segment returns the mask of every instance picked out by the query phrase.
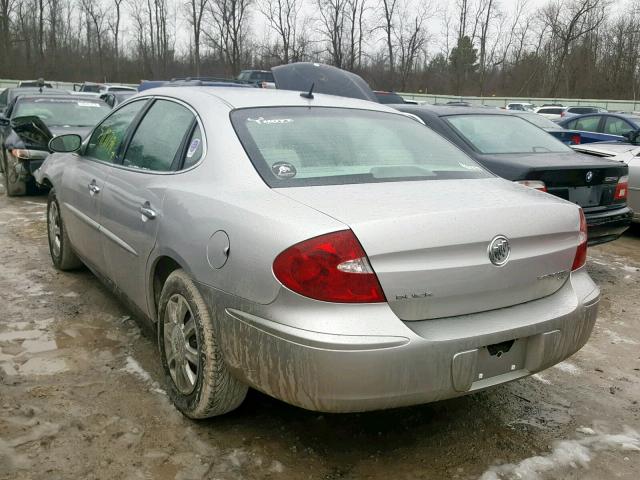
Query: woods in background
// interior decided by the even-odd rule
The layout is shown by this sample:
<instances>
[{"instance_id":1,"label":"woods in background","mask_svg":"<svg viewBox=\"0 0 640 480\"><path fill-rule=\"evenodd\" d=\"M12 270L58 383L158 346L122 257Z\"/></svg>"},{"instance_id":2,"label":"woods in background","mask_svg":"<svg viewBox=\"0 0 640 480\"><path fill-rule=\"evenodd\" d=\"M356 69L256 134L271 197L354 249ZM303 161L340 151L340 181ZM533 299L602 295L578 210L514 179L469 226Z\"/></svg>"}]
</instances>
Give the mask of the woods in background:
<instances>
[{"instance_id":1,"label":"woods in background","mask_svg":"<svg viewBox=\"0 0 640 480\"><path fill-rule=\"evenodd\" d=\"M614 9L611 0L549 0L541 7L530 0L101 0L0 0L0 78L44 78L68 81L138 82L142 79L166 79L183 76L235 76L242 68L264 68L296 61L314 61L328 63L361 74L374 88L459 95L607 98L635 99L640 90L640 0L630 0Z\"/></svg>"}]
</instances>

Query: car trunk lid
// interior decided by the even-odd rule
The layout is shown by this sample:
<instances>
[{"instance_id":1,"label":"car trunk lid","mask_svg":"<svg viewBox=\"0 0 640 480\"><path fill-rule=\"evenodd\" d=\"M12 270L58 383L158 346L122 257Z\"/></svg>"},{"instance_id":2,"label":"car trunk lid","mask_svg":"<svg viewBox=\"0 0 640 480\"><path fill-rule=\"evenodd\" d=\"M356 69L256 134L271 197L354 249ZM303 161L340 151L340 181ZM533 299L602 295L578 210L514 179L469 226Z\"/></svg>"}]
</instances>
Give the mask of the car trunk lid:
<instances>
[{"instance_id":1,"label":"car trunk lid","mask_svg":"<svg viewBox=\"0 0 640 480\"><path fill-rule=\"evenodd\" d=\"M531 189L492 178L477 180L447 180L305 187L275 189L279 193L324 213L348 225L359 239L381 284L390 307L403 320L419 320L465 314L510 306L550 295L562 286L568 277L578 242L579 217L574 206ZM510 241L511 251L509 261L500 268L489 261L488 248L492 240L502 234Z\"/></svg>"}]
</instances>

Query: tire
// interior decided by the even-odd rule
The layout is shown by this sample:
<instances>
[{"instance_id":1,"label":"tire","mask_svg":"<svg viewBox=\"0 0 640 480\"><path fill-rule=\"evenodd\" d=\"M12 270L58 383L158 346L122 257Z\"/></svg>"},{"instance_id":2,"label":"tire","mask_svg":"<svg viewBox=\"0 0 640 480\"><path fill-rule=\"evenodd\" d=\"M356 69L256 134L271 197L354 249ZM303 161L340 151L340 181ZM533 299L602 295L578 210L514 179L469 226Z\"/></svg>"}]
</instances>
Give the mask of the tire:
<instances>
[{"instance_id":1,"label":"tire","mask_svg":"<svg viewBox=\"0 0 640 480\"><path fill-rule=\"evenodd\" d=\"M49 248L52 261L56 269L64 271L73 270L81 267L82 263L72 249L62 218L59 204L56 195L55 190L52 188L49 193L47 207L47 227Z\"/></svg>"},{"instance_id":2,"label":"tire","mask_svg":"<svg viewBox=\"0 0 640 480\"><path fill-rule=\"evenodd\" d=\"M19 180L17 175L15 173L15 162L12 156L8 155L6 151L4 153L4 159L3 172L6 195L11 197L16 196L22 196L27 194L27 182Z\"/></svg>"},{"instance_id":3,"label":"tire","mask_svg":"<svg viewBox=\"0 0 640 480\"><path fill-rule=\"evenodd\" d=\"M202 296L193 281L181 268L170 273L163 287L159 302L158 329L158 343L169 396L177 408L186 416L193 419L200 419L224 414L237 408L244 400L248 387L234 378L224 362L220 348L217 343L210 314Z\"/></svg>"}]
</instances>

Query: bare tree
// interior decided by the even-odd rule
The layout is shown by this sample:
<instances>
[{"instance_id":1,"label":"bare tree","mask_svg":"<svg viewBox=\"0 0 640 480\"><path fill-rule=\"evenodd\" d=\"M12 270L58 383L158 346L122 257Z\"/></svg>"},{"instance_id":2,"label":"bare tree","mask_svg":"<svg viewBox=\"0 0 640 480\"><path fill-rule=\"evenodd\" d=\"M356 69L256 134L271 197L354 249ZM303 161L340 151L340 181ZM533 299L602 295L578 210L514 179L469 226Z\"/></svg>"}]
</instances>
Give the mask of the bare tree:
<instances>
[{"instance_id":1,"label":"bare tree","mask_svg":"<svg viewBox=\"0 0 640 480\"><path fill-rule=\"evenodd\" d=\"M242 57L244 52L244 48L248 16L248 10L251 4L251 0L211 0L208 6L208 9L212 22L213 31L205 30L205 34L221 54L225 64L233 76L240 71Z\"/></svg>"},{"instance_id":2,"label":"bare tree","mask_svg":"<svg viewBox=\"0 0 640 480\"><path fill-rule=\"evenodd\" d=\"M192 27L194 46L194 58L195 72L196 76L200 76L201 63L200 54L200 45L203 19L209 0L190 0L185 5L187 13L187 20Z\"/></svg>"},{"instance_id":3,"label":"bare tree","mask_svg":"<svg viewBox=\"0 0 640 480\"><path fill-rule=\"evenodd\" d=\"M417 62L418 56L425 47L427 39L424 26L427 16L425 12L419 12L412 16L408 12L406 8L402 15L399 16L400 20L400 24L396 31L396 37L398 56L398 68L400 75L400 87L401 91L406 91L407 82L415 67Z\"/></svg>"},{"instance_id":4,"label":"bare tree","mask_svg":"<svg viewBox=\"0 0 640 480\"><path fill-rule=\"evenodd\" d=\"M121 14L122 5L124 0L113 0L113 7L114 5L113 16L109 20L109 28L112 33L114 41L114 58L115 76L117 79L120 75L120 49L119 40L120 36Z\"/></svg>"},{"instance_id":5,"label":"bare tree","mask_svg":"<svg viewBox=\"0 0 640 480\"><path fill-rule=\"evenodd\" d=\"M564 63L574 42L598 28L605 19L606 12L610 4L610 0L552 0L541 12L542 23L550 29L552 47L551 51L554 57L553 72L549 90L550 97L556 95Z\"/></svg>"},{"instance_id":6,"label":"bare tree","mask_svg":"<svg viewBox=\"0 0 640 480\"><path fill-rule=\"evenodd\" d=\"M330 63L335 66L341 68L345 63L346 51L345 39L348 19L347 16L348 0L314 0L318 11L320 25L319 30L321 36L327 45L326 49L329 55Z\"/></svg>"},{"instance_id":7,"label":"bare tree","mask_svg":"<svg viewBox=\"0 0 640 480\"><path fill-rule=\"evenodd\" d=\"M280 47L276 53L279 60L283 63L288 63L296 57L296 47L298 31L298 24L301 5L298 0L263 0L259 7L260 10L266 19L269 27L276 33Z\"/></svg>"},{"instance_id":8,"label":"bare tree","mask_svg":"<svg viewBox=\"0 0 640 480\"><path fill-rule=\"evenodd\" d=\"M383 30L384 34L387 52L390 77L390 85L393 85L394 80L395 66L394 50L395 50L394 40L396 16L397 12L398 0L381 0L382 12L382 23L380 28Z\"/></svg>"}]
</instances>

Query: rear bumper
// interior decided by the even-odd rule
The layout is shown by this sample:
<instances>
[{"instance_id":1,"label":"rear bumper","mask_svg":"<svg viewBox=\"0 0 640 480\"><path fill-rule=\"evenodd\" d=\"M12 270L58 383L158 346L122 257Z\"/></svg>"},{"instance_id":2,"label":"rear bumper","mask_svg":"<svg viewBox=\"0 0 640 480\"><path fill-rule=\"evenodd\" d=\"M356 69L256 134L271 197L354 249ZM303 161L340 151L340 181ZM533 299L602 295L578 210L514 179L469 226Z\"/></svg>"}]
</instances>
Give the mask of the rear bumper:
<instances>
[{"instance_id":1,"label":"rear bumper","mask_svg":"<svg viewBox=\"0 0 640 480\"><path fill-rule=\"evenodd\" d=\"M482 313L433 320L401 322L384 303L359 307L325 304L306 312L310 329L291 326L291 323L304 322L303 311L290 303L286 309L279 308L278 303L262 306L243 304L217 311L216 329L225 360L235 375L244 382L278 399L311 410L331 412L365 411L419 404L463 395L523 377L549 367L573 354L587 342L595 322L600 295L599 290L583 268L573 273L564 286L551 296L516 306ZM516 340L510 350L499 356L490 354L486 346ZM216 293L201 285L208 303L216 300ZM266 317L281 314L288 324ZM312 329L324 324L331 334ZM344 325L342 335L336 331L336 325ZM361 328L369 322L372 328ZM361 313L369 318L357 318Z\"/></svg>"},{"instance_id":2,"label":"rear bumper","mask_svg":"<svg viewBox=\"0 0 640 480\"><path fill-rule=\"evenodd\" d=\"M633 218L633 211L627 206L619 209L596 213L585 213L588 230L588 245L595 245L615 240L621 236L629 227Z\"/></svg>"}]
</instances>

